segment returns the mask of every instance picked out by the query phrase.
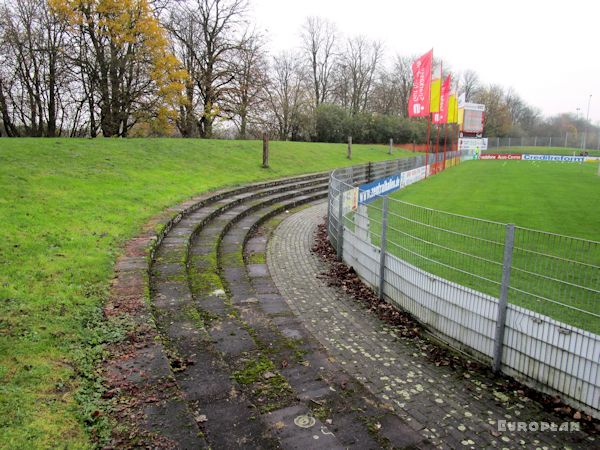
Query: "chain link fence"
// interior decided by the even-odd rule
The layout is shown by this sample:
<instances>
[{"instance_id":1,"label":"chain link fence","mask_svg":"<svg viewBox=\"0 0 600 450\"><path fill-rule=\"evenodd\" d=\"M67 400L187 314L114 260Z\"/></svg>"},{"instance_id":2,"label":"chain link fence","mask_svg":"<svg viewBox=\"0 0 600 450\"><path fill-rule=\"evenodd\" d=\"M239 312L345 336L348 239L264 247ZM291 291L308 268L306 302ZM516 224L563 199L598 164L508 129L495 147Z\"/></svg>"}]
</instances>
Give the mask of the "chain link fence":
<instances>
[{"instance_id":1,"label":"chain link fence","mask_svg":"<svg viewBox=\"0 0 600 450\"><path fill-rule=\"evenodd\" d=\"M492 137L488 138L488 150L495 149L524 147L525 148L537 147L544 148L560 148L575 149L591 151L600 151L600 135L593 133L588 133L587 136L583 133L566 133L565 135L552 137L540 136L514 137Z\"/></svg>"},{"instance_id":2,"label":"chain link fence","mask_svg":"<svg viewBox=\"0 0 600 450\"><path fill-rule=\"evenodd\" d=\"M402 180L417 181L427 173L435 173L437 157L433 155L425 168L424 157L384 163L340 169L333 172L330 179L328 222L329 237L340 258L355 269L363 280L378 290L381 297L409 312L433 333L461 351L466 351L481 361L542 391L555 395L596 417L600 417L600 243L440 211L381 196L367 204L353 202L357 185L400 172ZM453 163L470 158L468 154L454 153L449 158ZM421 173L413 178L407 175Z\"/></svg>"}]
</instances>

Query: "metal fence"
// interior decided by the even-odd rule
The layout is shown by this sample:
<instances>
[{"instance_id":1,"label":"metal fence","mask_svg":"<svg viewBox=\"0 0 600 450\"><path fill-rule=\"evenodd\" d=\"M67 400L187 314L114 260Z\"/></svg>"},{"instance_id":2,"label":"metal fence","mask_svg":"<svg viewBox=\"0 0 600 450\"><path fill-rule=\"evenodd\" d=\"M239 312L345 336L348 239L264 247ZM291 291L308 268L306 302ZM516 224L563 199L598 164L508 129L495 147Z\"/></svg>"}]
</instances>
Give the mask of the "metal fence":
<instances>
[{"instance_id":1,"label":"metal fence","mask_svg":"<svg viewBox=\"0 0 600 450\"><path fill-rule=\"evenodd\" d=\"M356 186L364 182L399 172L410 173L424 167L424 158L419 158L340 169L333 172L330 179L328 222L329 237L340 257L383 297L410 313L436 335L460 350L469 352L477 359L542 391L555 395L600 419L600 243L523 228L512 225L482 220L413 205L393 198L380 197L374 202L353 208L348 199ZM467 159L469 155L455 154L456 158Z\"/></svg>"},{"instance_id":2,"label":"metal fence","mask_svg":"<svg viewBox=\"0 0 600 450\"><path fill-rule=\"evenodd\" d=\"M514 137L494 137L488 138L488 149L527 147L567 148L572 149L591 150L600 150L600 135L593 133L588 133L586 138L584 133L565 133L565 135L552 137L540 136Z\"/></svg>"}]
</instances>

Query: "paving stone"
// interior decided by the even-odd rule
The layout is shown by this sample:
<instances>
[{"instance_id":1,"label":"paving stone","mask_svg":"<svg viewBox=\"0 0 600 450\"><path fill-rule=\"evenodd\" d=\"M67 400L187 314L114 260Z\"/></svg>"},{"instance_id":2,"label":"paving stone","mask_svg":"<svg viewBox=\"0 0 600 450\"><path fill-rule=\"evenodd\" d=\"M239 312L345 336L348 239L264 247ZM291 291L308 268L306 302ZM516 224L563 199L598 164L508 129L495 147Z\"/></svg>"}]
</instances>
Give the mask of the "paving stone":
<instances>
[{"instance_id":1,"label":"paving stone","mask_svg":"<svg viewBox=\"0 0 600 450\"><path fill-rule=\"evenodd\" d=\"M322 423L310 415L310 411L303 405L295 405L286 408L274 411L265 418L267 422L271 427L272 432L279 440L284 448L289 449L297 449L301 450L310 449L343 449L344 447L331 431ZM305 428L296 424L299 423L306 423L307 420L309 426Z\"/></svg>"},{"instance_id":2,"label":"paving stone","mask_svg":"<svg viewBox=\"0 0 600 450\"><path fill-rule=\"evenodd\" d=\"M241 328L239 323L229 320L217 322L210 327L208 331L215 348L219 351L223 353L228 357L240 355L242 353L257 349L254 341L245 329Z\"/></svg>"},{"instance_id":3,"label":"paving stone","mask_svg":"<svg viewBox=\"0 0 600 450\"><path fill-rule=\"evenodd\" d=\"M235 389L233 384L230 379L230 374L226 369L210 365L210 362L204 361L199 361L193 365L188 367L182 374L178 374L177 381L182 390L184 396L187 401L198 402L206 405L218 400L229 398Z\"/></svg>"},{"instance_id":4,"label":"paving stone","mask_svg":"<svg viewBox=\"0 0 600 450\"><path fill-rule=\"evenodd\" d=\"M204 409L200 409L199 413L206 415L206 422L201 423L201 428L206 434L214 449L243 449L247 448L266 449L278 448L277 441L271 437L270 433L266 432L265 424L260 419L257 413L249 402L245 401L241 403L237 400L227 399L213 402Z\"/></svg>"},{"instance_id":5,"label":"paving stone","mask_svg":"<svg viewBox=\"0 0 600 450\"><path fill-rule=\"evenodd\" d=\"M200 298L196 298L195 301L196 305L203 310L216 315L221 316L225 315L226 309L225 300L223 297L208 295Z\"/></svg>"},{"instance_id":6,"label":"paving stone","mask_svg":"<svg viewBox=\"0 0 600 450\"><path fill-rule=\"evenodd\" d=\"M152 274L154 277L158 277L166 279L174 275L181 275L181 274L185 275L185 267L180 263L162 263L160 264L154 264L152 268Z\"/></svg>"},{"instance_id":7,"label":"paving stone","mask_svg":"<svg viewBox=\"0 0 600 450\"><path fill-rule=\"evenodd\" d=\"M179 448L191 449L196 448L201 449L210 447L205 439L199 435L198 425L194 422L185 402L180 399L171 399L157 403L148 405L144 410L147 420L147 426L150 431L161 429L161 433L169 439L177 443ZM176 421L170 420L174 417L178 419Z\"/></svg>"},{"instance_id":8,"label":"paving stone","mask_svg":"<svg viewBox=\"0 0 600 450\"><path fill-rule=\"evenodd\" d=\"M270 277L270 272L269 274L268 266L265 264L249 264L246 266L249 276L253 278L262 277Z\"/></svg>"}]
</instances>

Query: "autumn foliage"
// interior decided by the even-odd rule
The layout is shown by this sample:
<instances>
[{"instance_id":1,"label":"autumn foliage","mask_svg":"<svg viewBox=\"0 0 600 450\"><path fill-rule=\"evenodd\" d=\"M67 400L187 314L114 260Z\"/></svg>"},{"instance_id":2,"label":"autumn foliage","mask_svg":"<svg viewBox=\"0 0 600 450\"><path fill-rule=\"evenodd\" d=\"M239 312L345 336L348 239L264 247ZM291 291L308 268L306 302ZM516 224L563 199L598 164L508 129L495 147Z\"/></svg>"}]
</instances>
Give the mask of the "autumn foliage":
<instances>
[{"instance_id":1,"label":"autumn foliage","mask_svg":"<svg viewBox=\"0 0 600 450\"><path fill-rule=\"evenodd\" d=\"M82 54L87 55L78 61L89 85L89 90L98 92L100 112L100 127L104 136L126 136L131 127L141 120L147 121L152 119L161 132L166 132L182 99L182 91L187 75L180 62L169 50L169 42L165 31L156 17L147 0L49 0L51 10L59 17L68 22L75 42L82 47Z\"/></svg>"}]
</instances>

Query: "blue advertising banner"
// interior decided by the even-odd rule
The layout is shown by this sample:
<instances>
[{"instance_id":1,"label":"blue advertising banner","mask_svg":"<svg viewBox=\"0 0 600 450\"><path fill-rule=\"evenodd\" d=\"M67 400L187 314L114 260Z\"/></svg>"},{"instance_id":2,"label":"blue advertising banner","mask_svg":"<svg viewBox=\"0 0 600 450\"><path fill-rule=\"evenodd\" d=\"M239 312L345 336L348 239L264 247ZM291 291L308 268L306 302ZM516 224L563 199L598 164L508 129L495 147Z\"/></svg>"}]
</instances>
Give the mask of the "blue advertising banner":
<instances>
[{"instance_id":1,"label":"blue advertising banner","mask_svg":"<svg viewBox=\"0 0 600 450\"><path fill-rule=\"evenodd\" d=\"M573 156L551 155L527 154L522 154L522 160L537 161L546 161L569 162L573 162L577 163L584 162L585 157L581 156Z\"/></svg>"},{"instance_id":2,"label":"blue advertising banner","mask_svg":"<svg viewBox=\"0 0 600 450\"><path fill-rule=\"evenodd\" d=\"M400 188L400 174L390 176L376 181L359 186L358 204L367 204L374 200L379 196L388 194Z\"/></svg>"}]
</instances>

